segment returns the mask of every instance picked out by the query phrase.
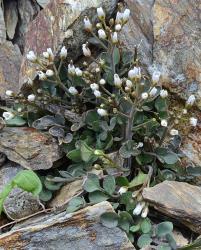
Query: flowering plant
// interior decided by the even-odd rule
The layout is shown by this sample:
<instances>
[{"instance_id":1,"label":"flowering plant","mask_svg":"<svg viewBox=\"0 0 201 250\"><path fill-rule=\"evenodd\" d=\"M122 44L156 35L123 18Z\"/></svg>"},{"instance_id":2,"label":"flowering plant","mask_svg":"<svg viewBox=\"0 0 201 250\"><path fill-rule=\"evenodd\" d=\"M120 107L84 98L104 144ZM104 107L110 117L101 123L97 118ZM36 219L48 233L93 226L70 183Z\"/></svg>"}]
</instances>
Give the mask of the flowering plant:
<instances>
[{"instance_id":1,"label":"flowering plant","mask_svg":"<svg viewBox=\"0 0 201 250\"><path fill-rule=\"evenodd\" d=\"M112 214L109 220L106 214L102 218L103 223L108 224L112 216L116 222L112 225L118 225L127 232L132 241L134 232L143 231L141 224L150 226L150 222L146 218L148 214L148 204L142 199L142 192L145 187L166 179L173 180L180 178L176 169L180 164L181 153L179 149L180 143L180 137L178 129L179 118L169 110L169 92L160 85L160 72L155 70L150 78L138 59L137 51L128 51L119 39L119 34L129 18L130 9L122 10L121 5L115 19L110 19L107 23L104 9L97 8L98 23L94 26L88 17L84 17L84 28L90 35L89 41L82 45L83 54L86 58L85 62L76 67L68 57L67 49L63 46L57 55L49 47L40 57L31 50L27 55L27 59L32 63L37 65L37 78L33 80L29 79L18 95L9 90L6 93L9 98L14 101L12 108L7 108L3 114L6 124L10 126L22 126L26 124L40 130L47 130L53 136L57 138L68 158L71 162L66 171L59 171L60 177L48 176L44 183L44 189L40 199L47 200L51 198L50 191L60 188L63 183L76 179L94 169L102 169L106 175L101 183L97 175L89 173L84 184L84 189L87 193L88 197L78 197L71 200L68 207L68 211L74 211L85 205L88 201L94 203L109 199L117 211L121 211L118 216ZM188 115L188 109L195 103L195 98L192 94L188 99L184 108L181 112L182 117ZM91 44L100 48L102 52L97 56L90 48ZM189 122L192 127L196 126L197 118L191 117ZM149 236L148 245L152 242ZM140 246L146 245L141 242Z\"/></svg>"}]
</instances>

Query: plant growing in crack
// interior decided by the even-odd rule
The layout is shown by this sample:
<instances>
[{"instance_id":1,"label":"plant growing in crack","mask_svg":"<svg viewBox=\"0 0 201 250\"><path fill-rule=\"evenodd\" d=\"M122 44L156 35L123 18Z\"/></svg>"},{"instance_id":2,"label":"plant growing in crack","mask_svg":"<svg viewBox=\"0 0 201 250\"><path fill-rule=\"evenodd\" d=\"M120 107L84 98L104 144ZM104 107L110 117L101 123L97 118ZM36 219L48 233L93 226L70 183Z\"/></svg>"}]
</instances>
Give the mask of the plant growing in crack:
<instances>
[{"instance_id":1,"label":"plant growing in crack","mask_svg":"<svg viewBox=\"0 0 201 250\"><path fill-rule=\"evenodd\" d=\"M144 188L164 180L180 180L187 175L185 170L181 171L180 164L181 153L179 149L181 142L181 138L177 129L179 121L187 120L188 109L194 105L195 99L193 95L188 99L180 117L176 117L169 109L169 98L168 91L161 86L160 81L161 73L155 70L151 77L145 74L146 70L141 64L138 58L138 51L129 51L118 38L123 27L129 21L130 9L123 10L123 6L119 4L119 9L115 18L108 21L102 8L97 8L98 22L94 26L88 17L84 17L84 28L90 37L86 43L82 45L83 54L86 58L85 62L76 67L69 57L66 47L62 47L58 55L49 48L39 56L32 51L27 54L27 60L37 66L37 77L33 80L29 79L18 95L7 89L6 94L13 105L0 108L5 111L2 115L7 126L22 126L27 125L43 131L47 131L58 140L70 162L67 169L57 170L45 176L40 176L43 186L40 196L41 200L46 201L51 199L53 191L57 190L65 183L80 179L85 178L83 186L86 193L83 197L75 197L69 203L67 211L71 212L87 205L106 200L110 201L118 214L103 215L101 219L104 225L113 226L119 225L129 236L134 242L134 233L145 233L144 237L140 237L138 246L142 247L153 243L157 246L158 236L164 246L175 245L171 234L172 226L167 223L161 227L165 232L154 236L151 223L147 217L149 211L147 202L143 201L142 192ZM103 170L105 175L101 181L97 175L90 173L94 169ZM196 127L197 119L191 116L189 123L192 128ZM102 50L98 56L90 48L91 44Z\"/></svg>"}]
</instances>

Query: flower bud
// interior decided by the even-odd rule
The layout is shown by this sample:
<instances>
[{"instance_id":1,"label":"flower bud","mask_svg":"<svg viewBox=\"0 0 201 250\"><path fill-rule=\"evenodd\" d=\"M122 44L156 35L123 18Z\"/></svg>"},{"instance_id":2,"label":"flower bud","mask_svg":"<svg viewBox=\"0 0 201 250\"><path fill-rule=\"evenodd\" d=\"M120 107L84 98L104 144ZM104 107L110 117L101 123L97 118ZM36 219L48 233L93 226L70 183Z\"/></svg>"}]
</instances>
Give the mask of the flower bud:
<instances>
[{"instance_id":1,"label":"flower bud","mask_svg":"<svg viewBox=\"0 0 201 250\"><path fill-rule=\"evenodd\" d=\"M34 63L35 62L37 61L37 57L33 51L29 51L27 55L26 56L29 61Z\"/></svg>"},{"instance_id":2,"label":"flower bud","mask_svg":"<svg viewBox=\"0 0 201 250\"><path fill-rule=\"evenodd\" d=\"M170 131L170 135L175 136L179 134L178 130L174 129L171 129Z\"/></svg>"},{"instance_id":3,"label":"flower bud","mask_svg":"<svg viewBox=\"0 0 201 250\"><path fill-rule=\"evenodd\" d=\"M13 114L10 112L3 112L3 114L2 115L5 120L9 120L13 118L14 118L14 114Z\"/></svg>"},{"instance_id":4,"label":"flower bud","mask_svg":"<svg viewBox=\"0 0 201 250\"><path fill-rule=\"evenodd\" d=\"M30 94L30 96L29 94L27 98L29 102L34 102L36 97L34 94Z\"/></svg>"},{"instance_id":5,"label":"flower bud","mask_svg":"<svg viewBox=\"0 0 201 250\"><path fill-rule=\"evenodd\" d=\"M166 98L168 95L168 91L163 89L160 91L160 94L161 98Z\"/></svg>"},{"instance_id":6,"label":"flower bud","mask_svg":"<svg viewBox=\"0 0 201 250\"><path fill-rule=\"evenodd\" d=\"M133 85L132 81L128 80L126 80L126 85L128 88L132 88Z\"/></svg>"},{"instance_id":7,"label":"flower bud","mask_svg":"<svg viewBox=\"0 0 201 250\"><path fill-rule=\"evenodd\" d=\"M153 87L150 91L149 93L150 97L154 97L155 96L157 92L157 88L155 87Z\"/></svg>"},{"instance_id":8,"label":"flower bud","mask_svg":"<svg viewBox=\"0 0 201 250\"><path fill-rule=\"evenodd\" d=\"M17 112L20 112L18 113L22 112L22 108L19 107L17 110Z\"/></svg>"},{"instance_id":9,"label":"flower bud","mask_svg":"<svg viewBox=\"0 0 201 250\"><path fill-rule=\"evenodd\" d=\"M77 95L78 93L77 89L75 87L71 86L68 90L71 95Z\"/></svg>"},{"instance_id":10,"label":"flower bud","mask_svg":"<svg viewBox=\"0 0 201 250\"><path fill-rule=\"evenodd\" d=\"M117 32L114 32L112 35L112 41L114 44L118 43L118 37Z\"/></svg>"},{"instance_id":11,"label":"flower bud","mask_svg":"<svg viewBox=\"0 0 201 250\"><path fill-rule=\"evenodd\" d=\"M131 90L131 88L126 86L125 85L125 90L126 92L130 92Z\"/></svg>"},{"instance_id":12,"label":"flower bud","mask_svg":"<svg viewBox=\"0 0 201 250\"><path fill-rule=\"evenodd\" d=\"M46 71L46 76L50 77L54 75L54 71L49 69L49 70Z\"/></svg>"},{"instance_id":13,"label":"flower bud","mask_svg":"<svg viewBox=\"0 0 201 250\"><path fill-rule=\"evenodd\" d=\"M140 215L141 212L145 205L145 203L143 202L139 202L141 203L138 203L133 211L133 215Z\"/></svg>"},{"instance_id":14,"label":"flower bud","mask_svg":"<svg viewBox=\"0 0 201 250\"><path fill-rule=\"evenodd\" d=\"M106 35L105 31L103 29L99 29L98 31L98 35L100 39L106 39L107 36Z\"/></svg>"},{"instance_id":15,"label":"flower bud","mask_svg":"<svg viewBox=\"0 0 201 250\"><path fill-rule=\"evenodd\" d=\"M97 98L101 97L101 92L99 90L96 90L95 89L94 94Z\"/></svg>"},{"instance_id":16,"label":"flower bud","mask_svg":"<svg viewBox=\"0 0 201 250\"><path fill-rule=\"evenodd\" d=\"M98 107L97 112L100 116L107 116L108 115L107 110L100 108L99 109Z\"/></svg>"},{"instance_id":17,"label":"flower bud","mask_svg":"<svg viewBox=\"0 0 201 250\"><path fill-rule=\"evenodd\" d=\"M46 80L47 78L46 74L44 72L40 71L38 71L39 80Z\"/></svg>"},{"instance_id":18,"label":"flower bud","mask_svg":"<svg viewBox=\"0 0 201 250\"><path fill-rule=\"evenodd\" d=\"M14 92L10 90L6 90L6 93L5 94L10 97L13 96Z\"/></svg>"},{"instance_id":19,"label":"flower bud","mask_svg":"<svg viewBox=\"0 0 201 250\"><path fill-rule=\"evenodd\" d=\"M142 218L146 218L148 214L149 210L147 205L142 211L141 216Z\"/></svg>"},{"instance_id":20,"label":"flower bud","mask_svg":"<svg viewBox=\"0 0 201 250\"><path fill-rule=\"evenodd\" d=\"M86 31L91 32L92 30L92 24L87 16L84 18L84 27Z\"/></svg>"},{"instance_id":21,"label":"flower bud","mask_svg":"<svg viewBox=\"0 0 201 250\"><path fill-rule=\"evenodd\" d=\"M183 109L182 112L183 114L187 114L188 113L187 109Z\"/></svg>"},{"instance_id":22,"label":"flower bud","mask_svg":"<svg viewBox=\"0 0 201 250\"><path fill-rule=\"evenodd\" d=\"M167 124L167 120L163 119L162 121L161 119L161 126L166 127L167 127L168 123Z\"/></svg>"},{"instance_id":23,"label":"flower bud","mask_svg":"<svg viewBox=\"0 0 201 250\"><path fill-rule=\"evenodd\" d=\"M197 125L198 119L193 117L191 117L190 120L190 125L194 127L198 126Z\"/></svg>"},{"instance_id":24,"label":"flower bud","mask_svg":"<svg viewBox=\"0 0 201 250\"><path fill-rule=\"evenodd\" d=\"M121 196L122 194L127 192L128 191L128 187L121 187L118 192Z\"/></svg>"},{"instance_id":25,"label":"flower bud","mask_svg":"<svg viewBox=\"0 0 201 250\"><path fill-rule=\"evenodd\" d=\"M99 73L100 72L100 68L98 67L95 69L96 73ZM93 74L92 77L94 77Z\"/></svg>"},{"instance_id":26,"label":"flower bud","mask_svg":"<svg viewBox=\"0 0 201 250\"><path fill-rule=\"evenodd\" d=\"M82 47L83 52L84 56L89 57L91 56L91 52L87 45L88 44L83 44Z\"/></svg>"},{"instance_id":27,"label":"flower bud","mask_svg":"<svg viewBox=\"0 0 201 250\"><path fill-rule=\"evenodd\" d=\"M141 94L141 98L144 100L146 100L148 97L148 93L145 92Z\"/></svg>"},{"instance_id":28,"label":"flower bud","mask_svg":"<svg viewBox=\"0 0 201 250\"><path fill-rule=\"evenodd\" d=\"M78 76L82 76L82 70L78 67L76 67L75 70L75 74Z\"/></svg>"},{"instance_id":29,"label":"flower bud","mask_svg":"<svg viewBox=\"0 0 201 250\"><path fill-rule=\"evenodd\" d=\"M29 85L33 85L33 80L30 78L27 79L27 84Z\"/></svg>"},{"instance_id":30,"label":"flower bud","mask_svg":"<svg viewBox=\"0 0 201 250\"><path fill-rule=\"evenodd\" d=\"M61 59L65 59L67 56L67 50L65 46L63 46L60 52L60 57Z\"/></svg>"},{"instance_id":31,"label":"flower bud","mask_svg":"<svg viewBox=\"0 0 201 250\"><path fill-rule=\"evenodd\" d=\"M90 84L90 88L94 91L99 89L99 88L98 84L94 83L92 84Z\"/></svg>"},{"instance_id":32,"label":"flower bud","mask_svg":"<svg viewBox=\"0 0 201 250\"><path fill-rule=\"evenodd\" d=\"M129 9L125 9L123 13L123 21L125 24L128 20L130 15L130 10Z\"/></svg>"},{"instance_id":33,"label":"flower bud","mask_svg":"<svg viewBox=\"0 0 201 250\"><path fill-rule=\"evenodd\" d=\"M194 103L196 99L194 95L190 95L187 101L186 100L186 104L189 106L192 106Z\"/></svg>"},{"instance_id":34,"label":"flower bud","mask_svg":"<svg viewBox=\"0 0 201 250\"><path fill-rule=\"evenodd\" d=\"M118 11L116 15L115 23L117 24L121 24L123 20L123 13L122 13Z\"/></svg>"},{"instance_id":35,"label":"flower bud","mask_svg":"<svg viewBox=\"0 0 201 250\"><path fill-rule=\"evenodd\" d=\"M103 79L102 79L99 81L100 85L105 85L106 83L107 82Z\"/></svg>"},{"instance_id":36,"label":"flower bud","mask_svg":"<svg viewBox=\"0 0 201 250\"><path fill-rule=\"evenodd\" d=\"M98 7L100 8L97 8L97 13L100 20L106 19L105 18L105 13L102 7Z\"/></svg>"},{"instance_id":37,"label":"flower bud","mask_svg":"<svg viewBox=\"0 0 201 250\"><path fill-rule=\"evenodd\" d=\"M72 62L68 65L68 71L69 75L75 75L75 67Z\"/></svg>"},{"instance_id":38,"label":"flower bud","mask_svg":"<svg viewBox=\"0 0 201 250\"><path fill-rule=\"evenodd\" d=\"M154 83L158 83L160 78L161 72L159 71L154 71L152 75L152 80Z\"/></svg>"},{"instance_id":39,"label":"flower bud","mask_svg":"<svg viewBox=\"0 0 201 250\"><path fill-rule=\"evenodd\" d=\"M116 24L115 27L115 29L117 32L121 30L122 28L121 24Z\"/></svg>"},{"instance_id":40,"label":"flower bud","mask_svg":"<svg viewBox=\"0 0 201 250\"><path fill-rule=\"evenodd\" d=\"M114 85L119 88L120 87L122 86L122 81L119 76L118 74L114 74Z\"/></svg>"},{"instance_id":41,"label":"flower bud","mask_svg":"<svg viewBox=\"0 0 201 250\"><path fill-rule=\"evenodd\" d=\"M131 79L137 78L141 78L141 71L140 67L135 67L128 72L128 77Z\"/></svg>"}]
</instances>

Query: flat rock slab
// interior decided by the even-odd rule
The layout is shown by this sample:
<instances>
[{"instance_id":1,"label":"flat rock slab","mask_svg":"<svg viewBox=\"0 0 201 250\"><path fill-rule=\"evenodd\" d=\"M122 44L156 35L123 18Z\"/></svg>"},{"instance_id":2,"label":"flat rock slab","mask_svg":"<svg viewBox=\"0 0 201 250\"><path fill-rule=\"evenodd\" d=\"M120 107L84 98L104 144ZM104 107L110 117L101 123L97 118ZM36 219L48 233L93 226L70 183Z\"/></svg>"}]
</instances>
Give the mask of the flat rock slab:
<instances>
[{"instance_id":1,"label":"flat rock slab","mask_svg":"<svg viewBox=\"0 0 201 250\"><path fill-rule=\"evenodd\" d=\"M36 170L43 169L47 169L51 168L54 162L60 159L63 155L61 150L56 140L49 135L36 130L36 129L24 127L12 128L7 127L3 129L0 133L0 152L4 153L10 160L15 162L19 164L23 167L29 169Z\"/></svg>"},{"instance_id":2,"label":"flat rock slab","mask_svg":"<svg viewBox=\"0 0 201 250\"><path fill-rule=\"evenodd\" d=\"M42 11L40 11L38 15L33 22L30 23L28 30L26 34L25 45L25 56L28 51L33 50L35 53L40 54L48 48L52 48L52 49L56 54L61 47L63 43L68 49L68 53L73 60L82 53L81 45L86 42L88 36L84 29L83 20L85 15L87 15L94 20L96 19L96 8L102 6L108 15L111 14L116 6L117 0L79 0L75 1L69 0L52 0L46 5ZM22 63L20 77L20 85L24 84L27 80L27 77L34 78L35 76L35 69L31 63L27 62L26 57L24 57Z\"/></svg>"},{"instance_id":3,"label":"flat rock slab","mask_svg":"<svg viewBox=\"0 0 201 250\"><path fill-rule=\"evenodd\" d=\"M22 218L30 215L42 209L37 198L32 195L31 193L23 191L22 189L18 188L14 188L11 192L6 199L4 203L4 211L7 216L11 219L14 220ZM0 194L7 183L8 184L14 177L15 177L17 173L23 169L21 166L13 162L8 161L0 170Z\"/></svg>"},{"instance_id":4,"label":"flat rock slab","mask_svg":"<svg viewBox=\"0 0 201 250\"><path fill-rule=\"evenodd\" d=\"M102 202L100 203L86 208L74 213L68 214L65 212L58 214L49 214L45 216L37 217L13 228L11 231L0 236L0 250L13 249L31 250L35 249L40 250L48 249L69 250L132 250L136 249L128 239L125 233L118 228L114 228L110 229L105 227L100 224L99 219L101 214L108 211L114 211L109 202Z\"/></svg>"},{"instance_id":5,"label":"flat rock slab","mask_svg":"<svg viewBox=\"0 0 201 250\"><path fill-rule=\"evenodd\" d=\"M195 232L201 234L201 187L191 185L187 183L172 181L165 181L151 188L144 189L143 194L143 198L147 201L157 210L177 220L185 225Z\"/></svg>"}]
</instances>

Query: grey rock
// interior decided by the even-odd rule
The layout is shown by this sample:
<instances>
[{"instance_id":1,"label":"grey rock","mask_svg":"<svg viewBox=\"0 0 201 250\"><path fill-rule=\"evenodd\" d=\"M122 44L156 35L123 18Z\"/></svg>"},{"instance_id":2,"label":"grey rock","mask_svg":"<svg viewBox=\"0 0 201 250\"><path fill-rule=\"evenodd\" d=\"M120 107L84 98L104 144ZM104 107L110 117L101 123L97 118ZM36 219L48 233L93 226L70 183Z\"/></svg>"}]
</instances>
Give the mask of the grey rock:
<instances>
[{"instance_id":1,"label":"grey rock","mask_svg":"<svg viewBox=\"0 0 201 250\"><path fill-rule=\"evenodd\" d=\"M24 191L18 188L14 188L6 199L4 203L4 210L6 214L9 218L14 220L19 219L39 211L40 207L40 205L36 197L35 197L30 193ZM0 191L1 193L5 185L9 183L15 176L19 171L23 169L21 166L15 163L11 162L7 162L0 170Z\"/></svg>"},{"instance_id":2,"label":"grey rock","mask_svg":"<svg viewBox=\"0 0 201 250\"><path fill-rule=\"evenodd\" d=\"M143 191L143 197L147 202L157 210L177 220L181 223L188 227L193 231L197 233L201 234L201 197L200 195L201 191L201 187L191 185L187 183L172 181L165 181L151 188L145 188Z\"/></svg>"},{"instance_id":3,"label":"grey rock","mask_svg":"<svg viewBox=\"0 0 201 250\"><path fill-rule=\"evenodd\" d=\"M138 48L139 58L143 65L150 66L152 62L153 57L152 53L153 41L153 36L152 13L152 8L154 1L152 0L146 1L148 0L125 0L125 2L127 6L131 11L131 16L127 24L125 25L120 33L120 38L123 42L126 48L131 50L133 53L135 46Z\"/></svg>"},{"instance_id":4,"label":"grey rock","mask_svg":"<svg viewBox=\"0 0 201 250\"><path fill-rule=\"evenodd\" d=\"M0 152L4 153L10 160L20 164L24 168L35 170L43 169L47 169L51 168L54 162L62 158L63 154L62 151L57 142L56 139L52 138L49 134L43 133L32 128L16 128L5 128L1 131L0 136Z\"/></svg>"},{"instance_id":5,"label":"grey rock","mask_svg":"<svg viewBox=\"0 0 201 250\"><path fill-rule=\"evenodd\" d=\"M4 98L5 96L5 91L9 89L9 90L13 90L15 93L19 88L18 81L21 62L21 54L19 49L17 45L13 45L11 42L7 41L5 42L0 44L0 97Z\"/></svg>"},{"instance_id":6,"label":"grey rock","mask_svg":"<svg viewBox=\"0 0 201 250\"><path fill-rule=\"evenodd\" d=\"M18 22L18 16L17 1L13 0L8 0L10 1L5 1L4 9L4 13L6 29L7 34L9 39L13 39L15 34L16 27Z\"/></svg>"},{"instance_id":7,"label":"grey rock","mask_svg":"<svg viewBox=\"0 0 201 250\"><path fill-rule=\"evenodd\" d=\"M6 42L6 31L4 17L3 6L3 2L4 1L0 0L0 43L4 42L5 40Z\"/></svg>"},{"instance_id":8,"label":"grey rock","mask_svg":"<svg viewBox=\"0 0 201 250\"><path fill-rule=\"evenodd\" d=\"M31 250L35 249L40 250L49 249L68 250L72 249L81 250L134 250L135 248L128 239L125 233L118 228L114 228L110 229L102 226L99 221L100 215L107 211L114 211L109 202L100 202L102 203L87 207L77 212L69 214L65 212L57 214L52 213L45 216L36 217L21 224L14 227L11 231L0 236L0 249L5 249L9 246L10 249L18 249Z\"/></svg>"},{"instance_id":9,"label":"grey rock","mask_svg":"<svg viewBox=\"0 0 201 250\"><path fill-rule=\"evenodd\" d=\"M201 95L201 74L200 70L201 66L201 52L200 48L201 44L201 38L200 34L201 26L200 18L201 8L201 2L198 0L193 1L183 0L182 1L156 0L153 9L153 18L154 42L153 46L154 62L155 67L162 71L162 82L170 89L181 97L185 98L194 92L198 98L198 106L201 107L201 103L200 99Z\"/></svg>"}]
</instances>

